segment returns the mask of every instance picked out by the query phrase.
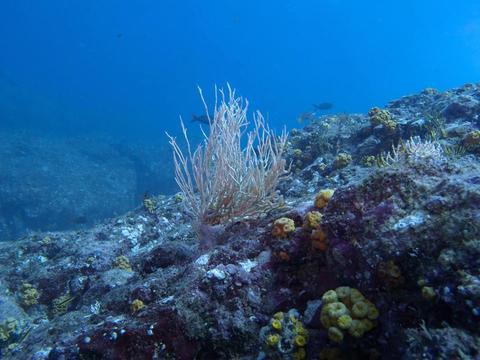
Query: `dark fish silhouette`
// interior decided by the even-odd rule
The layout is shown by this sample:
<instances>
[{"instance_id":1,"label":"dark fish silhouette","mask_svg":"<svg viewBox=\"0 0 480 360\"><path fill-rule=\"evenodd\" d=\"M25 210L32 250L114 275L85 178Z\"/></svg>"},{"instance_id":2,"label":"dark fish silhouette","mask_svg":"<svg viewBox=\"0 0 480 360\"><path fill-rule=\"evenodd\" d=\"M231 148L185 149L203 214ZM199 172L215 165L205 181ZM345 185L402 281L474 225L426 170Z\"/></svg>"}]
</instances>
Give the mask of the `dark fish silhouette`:
<instances>
[{"instance_id":1,"label":"dark fish silhouette","mask_svg":"<svg viewBox=\"0 0 480 360\"><path fill-rule=\"evenodd\" d=\"M314 109L316 110L323 111L332 109L334 106L334 104L329 102L322 102L324 103L313 104Z\"/></svg>"},{"instance_id":2,"label":"dark fish silhouette","mask_svg":"<svg viewBox=\"0 0 480 360\"><path fill-rule=\"evenodd\" d=\"M192 114L192 118L191 122L198 122L204 124L209 125L210 121L209 120L209 116L205 115L201 115L199 116ZM211 119L212 119L211 115L210 118Z\"/></svg>"}]
</instances>

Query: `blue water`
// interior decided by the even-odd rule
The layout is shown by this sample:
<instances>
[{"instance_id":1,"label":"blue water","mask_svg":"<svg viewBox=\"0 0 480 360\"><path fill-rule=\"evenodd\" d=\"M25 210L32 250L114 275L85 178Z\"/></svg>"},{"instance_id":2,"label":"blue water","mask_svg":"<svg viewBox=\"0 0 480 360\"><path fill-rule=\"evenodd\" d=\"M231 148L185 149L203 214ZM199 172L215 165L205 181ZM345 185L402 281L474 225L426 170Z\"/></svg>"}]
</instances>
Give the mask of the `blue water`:
<instances>
[{"instance_id":1,"label":"blue water","mask_svg":"<svg viewBox=\"0 0 480 360\"><path fill-rule=\"evenodd\" d=\"M296 119L300 112L311 110L311 103L334 102L333 112L363 112L372 106L385 104L388 100L429 87L443 89L478 80L480 75L480 7L475 0L449 1L436 0L391 2L379 1L306 0L302 1L200 1L90 1L33 1L1 0L0 8L0 128L38 130L60 134L105 133L113 136L151 141L164 141L163 130L175 131L178 127L178 115L190 119L192 113L202 113L202 107L195 90L199 84L208 95L214 84L224 85L228 81L250 100L252 107L261 109L275 126L298 126Z\"/></svg>"}]
</instances>

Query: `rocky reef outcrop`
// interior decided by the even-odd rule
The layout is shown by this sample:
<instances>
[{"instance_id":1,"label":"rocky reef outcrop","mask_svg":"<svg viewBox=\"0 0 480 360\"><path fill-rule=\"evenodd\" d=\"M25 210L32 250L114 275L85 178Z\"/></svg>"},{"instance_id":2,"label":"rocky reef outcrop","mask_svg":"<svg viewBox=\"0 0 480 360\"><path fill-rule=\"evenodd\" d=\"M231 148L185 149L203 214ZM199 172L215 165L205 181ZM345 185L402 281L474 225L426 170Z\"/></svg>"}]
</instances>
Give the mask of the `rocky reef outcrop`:
<instances>
[{"instance_id":1,"label":"rocky reef outcrop","mask_svg":"<svg viewBox=\"0 0 480 360\"><path fill-rule=\"evenodd\" d=\"M72 138L68 139L52 136L40 136L24 133L0 132L0 241L11 241L31 231L55 231L87 228L96 223L131 210L141 199L146 192L157 194L161 188L167 193L173 193L175 188L173 176L164 176L166 169L171 167L169 160L160 160L165 149L144 144L132 144L117 142L107 138L94 137Z\"/></svg>"},{"instance_id":2,"label":"rocky reef outcrop","mask_svg":"<svg viewBox=\"0 0 480 360\"><path fill-rule=\"evenodd\" d=\"M83 231L34 233L14 242L0 243L0 344L3 357L15 359L412 359L474 359L480 356L480 139L480 86L470 84L443 93L430 89L389 103L385 108L374 108L367 114L323 116L301 129L291 131L287 158L292 164L292 172L279 188L285 200L281 207L253 218L203 229L204 235L213 241L201 245L183 206L181 195L146 198L140 208Z\"/></svg>"}]
</instances>

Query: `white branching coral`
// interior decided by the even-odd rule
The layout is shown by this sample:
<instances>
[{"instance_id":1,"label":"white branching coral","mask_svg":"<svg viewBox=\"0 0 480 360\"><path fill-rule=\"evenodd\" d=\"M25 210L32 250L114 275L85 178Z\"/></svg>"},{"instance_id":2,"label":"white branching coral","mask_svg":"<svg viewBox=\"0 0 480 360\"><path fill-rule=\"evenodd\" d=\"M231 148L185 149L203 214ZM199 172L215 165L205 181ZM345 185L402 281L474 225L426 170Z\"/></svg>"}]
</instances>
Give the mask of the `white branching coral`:
<instances>
[{"instance_id":1,"label":"white branching coral","mask_svg":"<svg viewBox=\"0 0 480 360\"><path fill-rule=\"evenodd\" d=\"M286 162L282 157L287 141L287 135L285 129L278 138L268 126L261 112L254 113L252 130L247 132L249 124L247 117L248 102L242 98L235 95L235 91L228 86L228 96L221 90L216 90L216 97L213 115L209 120L209 133L203 133L204 139L194 152L192 151L184 124L180 122L187 145L186 154L182 151L174 137L169 136L173 150L176 181L183 193L187 209L200 224L219 224L243 217L256 215L277 205L279 199L276 189L279 180L287 173ZM207 115L209 111L200 88L199 90Z\"/></svg>"},{"instance_id":2,"label":"white branching coral","mask_svg":"<svg viewBox=\"0 0 480 360\"><path fill-rule=\"evenodd\" d=\"M393 166L397 164L419 165L423 164L443 162L446 158L444 148L436 141L422 140L419 136L411 138L405 142L402 142L396 146L392 146L392 150L386 154L382 155L379 162L382 166Z\"/></svg>"}]
</instances>

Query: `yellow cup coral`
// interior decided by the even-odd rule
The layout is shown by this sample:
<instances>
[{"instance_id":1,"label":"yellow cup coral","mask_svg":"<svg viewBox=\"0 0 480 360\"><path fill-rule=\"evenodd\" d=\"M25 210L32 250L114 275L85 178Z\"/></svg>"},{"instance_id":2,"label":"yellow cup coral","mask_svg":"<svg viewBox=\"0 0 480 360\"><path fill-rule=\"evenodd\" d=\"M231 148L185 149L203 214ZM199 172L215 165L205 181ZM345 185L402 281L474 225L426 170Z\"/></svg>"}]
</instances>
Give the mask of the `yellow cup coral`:
<instances>
[{"instance_id":1,"label":"yellow cup coral","mask_svg":"<svg viewBox=\"0 0 480 360\"><path fill-rule=\"evenodd\" d=\"M314 206L319 209L323 209L325 207L332 197L334 193L334 189L323 189L318 192L315 199Z\"/></svg>"},{"instance_id":2,"label":"yellow cup coral","mask_svg":"<svg viewBox=\"0 0 480 360\"><path fill-rule=\"evenodd\" d=\"M289 218L285 217L283 217L276 220L273 225L272 234L275 237L280 238L284 238L286 237L295 230L295 224L293 220Z\"/></svg>"},{"instance_id":3,"label":"yellow cup coral","mask_svg":"<svg viewBox=\"0 0 480 360\"><path fill-rule=\"evenodd\" d=\"M320 316L321 323L327 329L330 340L337 342L342 342L344 337L343 331L347 331L352 336L358 338L362 337L365 333L373 329L376 325L375 321L379 315L378 310L373 303L366 299L362 293L358 290L353 288L343 286L336 289L325 292L322 298L324 304Z\"/></svg>"},{"instance_id":4,"label":"yellow cup coral","mask_svg":"<svg viewBox=\"0 0 480 360\"><path fill-rule=\"evenodd\" d=\"M334 291L336 290L330 290L326 292L325 292L323 296L322 297L322 301L326 304L336 302L338 301L338 297L336 292Z\"/></svg>"},{"instance_id":5,"label":"yellow cup coral","mask_svg":"<svg viewBox=\"0 0 480 360\"><path fill-rule=\"evenodd\" d=\"M295 309L290 309L287 313L279 312L275 313L270 320L269 324L263 327L260 332L260 336L263 342L266 346L264 348L267 354L267 358L278 358L280 354L282 358L295 359L306 359L306 353L305 348L308 342L309 333L305 328L301 320L301 314Z\"/></svg>"},{"instance_id":6,"label":"yellow cup coral","mask_svg":"<svg viewBox=\"0 0 480 360\"><path fill-rule=\"evenodd\" d=\"M321 220L323 215L320 212L316 211L309 211L305 216L304 223L304 227L308 229L318 229L320 228Z\"/></svg>"},{"instance_id":7,"label":"yellow cup coral","mask_svg":"<svg viewBox=\"0 0 480 360\"><path fill-rule=\"evenodd\" d=\"M129 271L132 271L131 264L130 266L129 259L125 256L121 255L121 256L116 257L113 262L113 268L116 268Z\"/></svg>"},{"instance_id":8,"label":"yellow cup coral","mask_svg":"<svg viewBox=\"0 0 480 360\"><path fill-rule=\"evenodd\" d=\"M389 111L381 109L377 107L373 107L368 113L370 120L370 121L373 126L382 125L388 130L391 131L395 130L397 124L393 118L392 117Z\"/></svg>"},{"instance_id":9,"label":"yellow cup coral","mask_svg":"<svg viewBox=\"0 0 480 360\"><path fill-rule=\"evenodd\" d=\"M335 291L338 297L339 301L344 302L348 299L349 300L350 298L351 288L346 286L342 286L335 289Z\"/></svg>"},{"instance_id":10,"label":"yellow cup coral","mask_svg":"<svg viewBox=\"0 0 480 360\"><path fill-rule=\"evenodd\" d=\"M276 319L272 319L271 324L272 328L276 330L281 330L282 328L282 324L281 320Z\"/></svg>"},{"instance_id":11,"label":"yellow cup coral","mask_svg":"<svg viewBox=\"0 0 480 360\"><path fill-rule=\"evenodd\" d=\"M365 331L364 327L361 322L362 321L354 319L349 329L348 330L349 334L356 338L359 338L363 336Z\"/></svg>"},{"instance_id":12,"label":"yellow cup coral","mask_svg":"<svg viewBox=\"0 0 480 360\"><path fill-rule=\"evenodd\" d=\"M364 301L365 299L362 293L356 289L351 289L350 294L350 300L352 304L356 303L360 301Z\"/></svg>"},{"instance_id":13,"label":"yellow cup coral","mask_svg":"<svg viewBox=\"0 0 480 360\"><path fill-rule=\"evenodd\" d=\"M308 338L308 330L304 328L302 324L301 323L297 323L294 329L294 333L295 333L304 337L305 339Z\"/></svg>"},{"instance_id":14,"label":"yellow cup coral","mask_svg":"<svg viewBox=\"0 0 480 360\"><path fill-rule=\"evenodd\" d=\"M337 323L338 327L342 329L346 329L350 328L351 324L352 324L352 320L351 316L345 314L345 315L340 316L337 321Z\"/></svg>"},{"instance_id":15,"label":"yellow cup coral","mask_svg":"<svg viewBox=\"0 0 480 360\"><path fill-rule=\"evenodd\" d=\"M139 299L134 299L136 300L133 300L130 306L131 312L134 313L135 313L140 310L144 308L145 306L144 302L143 301Z\"/></svg>"},{"instance_id":16,"label":"yellow cup coral","mask_svg":"<svg viewBox=\"0 0 480 360\"><path fill-rule=\"evenodd\" d=\"M282 320L284 317L284 313L282 312L278 312L274 314L273 317L275 319Z\"/></svg>"},{"instance_id":17,"label":"yellow cup coral","mask_svg":"<svg viewBox=\"0 0 480 360\"><path fill-rule=\"evenodd\" d=\"M345 305L346 304L344 304L340 302L332 302L334 303L327 304L325 307L325 312L326 312L330 318L334 318L336 319L343 315L347 314L350 312L349 311Z\"/></svg>"},{"instance_id":18,"label":"yellow cup coral","mask_svg":"<svg viewBox=\"0 0 480 360\"><path fill-rule=\"evenodd\" d=\"M357 301L359 302L354 303L352 307L352 313L354 317L358 318L362 318L366 316L367 316L369 309L366 303L362 301Z\"/></svg>"},{"instance_id":19,"label":"yellow cup coral","mask_svg":"<svg viewBox=\"0 0 480 360\"><path fill-rule=\"evenodd\" d=\"M267 336L266 342L268 346L274 346L278 344L280 338L279 335L275 334L270 334L272 335Z\"/></svg>"},{"instance_id":20,"label":"yellow cup coral","mask_svg":"<svg viewBox=\"0 0 480 360\"><path fill-rule=\"evenodd\" d=\"M328 335L329 339L337 343L339 343L343 342L344 336L343 332L341 330L336 327L333 326L328 329Z\"/></svg>"},{"instance_id":21,"label":"yellow cup coral","mask_svg":"<svg viewBox=\"0 0 480 360\"><path fill-rule=\"evenodd\" d=\"M305 337L301 335L297 335L296 337L295 335L294 341L295 345L299 347L304 347L306 345L307 341Z\"/></svg>"}]
</instances>

